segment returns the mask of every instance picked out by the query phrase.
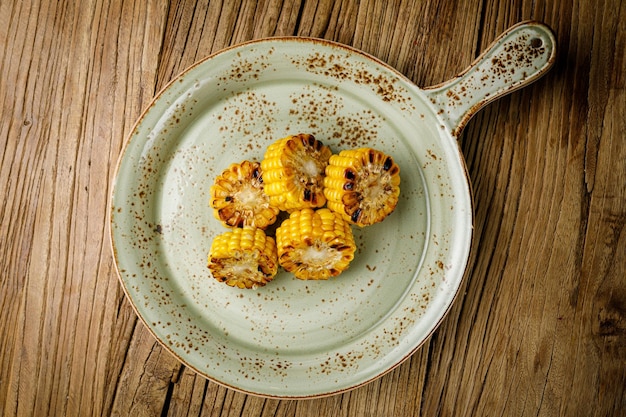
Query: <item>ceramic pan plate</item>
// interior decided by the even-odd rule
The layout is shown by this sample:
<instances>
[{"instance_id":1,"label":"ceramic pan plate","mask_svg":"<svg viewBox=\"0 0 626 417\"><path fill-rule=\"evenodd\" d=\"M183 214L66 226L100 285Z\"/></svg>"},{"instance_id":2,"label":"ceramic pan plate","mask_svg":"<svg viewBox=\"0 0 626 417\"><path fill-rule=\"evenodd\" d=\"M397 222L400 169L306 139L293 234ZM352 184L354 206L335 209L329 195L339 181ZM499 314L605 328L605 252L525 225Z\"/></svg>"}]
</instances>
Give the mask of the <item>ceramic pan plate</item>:
<instances>
[{"instance_id":1,"label":"ceramic pan plate","mask_svg":"<svg viewBox=\"0 0 626 417\"><path fill-rule=\"evenodd\" d=\"M161 92L137 122L119 162L111 206L111 234L120 281L135 310L154 336L185 364L211 380L243 392L270 397L299 398L327 395L358 387L386 373L412 354L433 332L449 308L461 283L469 252L472 227L472 206L464 165L455 139L437 116L435 106L418 87L388 65L348 47L324 41L299 38L277 38L246 43L215 54L184 72ZM255 290L237 290L213 280L205 264L213 237L226 230L213 216L209 204L209 189L215 177L231 163L247 159L260 161L267 146L278 138L297 133L310 133L336 151L370 145L392 155L401 169L401 196L396 211L381 223L362 229L354 228L358 252L348 271L328 281L300 281L282 270L266 287Z\"/></svg>"}]
</instances>

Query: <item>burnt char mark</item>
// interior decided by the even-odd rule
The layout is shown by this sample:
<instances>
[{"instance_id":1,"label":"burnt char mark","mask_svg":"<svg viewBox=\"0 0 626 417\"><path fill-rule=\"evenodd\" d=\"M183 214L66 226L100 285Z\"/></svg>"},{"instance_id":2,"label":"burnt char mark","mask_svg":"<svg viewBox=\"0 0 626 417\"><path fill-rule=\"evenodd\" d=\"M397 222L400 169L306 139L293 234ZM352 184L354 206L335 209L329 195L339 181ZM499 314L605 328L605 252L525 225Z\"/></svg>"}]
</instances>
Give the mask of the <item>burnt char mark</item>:
<instances>
[{"instance_id":1,"label":"burnt char mark","mask_svg":"<svg viewBox=\"0 0 626 417\"><path fill-rule=\"evenodd\" d=\"M391 157L388 157L385 161L383 167L384 170L387 171L390 169L393 164L393 161Z\"/></svg>"}]
</instances>

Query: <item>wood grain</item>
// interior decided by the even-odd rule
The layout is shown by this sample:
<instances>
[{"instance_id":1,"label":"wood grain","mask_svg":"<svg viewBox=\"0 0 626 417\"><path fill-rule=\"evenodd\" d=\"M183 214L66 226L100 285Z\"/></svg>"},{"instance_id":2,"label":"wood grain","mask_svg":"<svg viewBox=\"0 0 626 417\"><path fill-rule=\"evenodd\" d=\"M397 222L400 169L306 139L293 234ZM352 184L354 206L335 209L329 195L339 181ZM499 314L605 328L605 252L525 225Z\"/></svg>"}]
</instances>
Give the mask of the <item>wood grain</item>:
<instances>
[{"instance_id":1,"label":"wood grain","mask_svg":"<svg viewBox=\"0 0 626 417\"><path fill-rule=\"evenodd\" d=\"M213 416L459 416L482 415L543 416L618 416L626 410L626 74L626 3L618 0L560 2L528 0L400 1L347 0L173 1L6 1L0 2L0 192L4 197L0 206L0 416L56 415ZM544 21L556 31L559 49L556 65L544 79L483 109L468 125L459 141L473 186L475 205L475 231L472 254L461 293L438 331L410 359L380 379L345 394L308 401L285 401L249 396L221 387L195 374L162 348L138 319L117 281L108 237L107 206L117 159L133 124L155 94L185 68L231 44L267 36L313 36L342 42L366 51L398 69L421 87L436 84L461 71L504 29L526 18Z\"/></svg>"}]
</instances>

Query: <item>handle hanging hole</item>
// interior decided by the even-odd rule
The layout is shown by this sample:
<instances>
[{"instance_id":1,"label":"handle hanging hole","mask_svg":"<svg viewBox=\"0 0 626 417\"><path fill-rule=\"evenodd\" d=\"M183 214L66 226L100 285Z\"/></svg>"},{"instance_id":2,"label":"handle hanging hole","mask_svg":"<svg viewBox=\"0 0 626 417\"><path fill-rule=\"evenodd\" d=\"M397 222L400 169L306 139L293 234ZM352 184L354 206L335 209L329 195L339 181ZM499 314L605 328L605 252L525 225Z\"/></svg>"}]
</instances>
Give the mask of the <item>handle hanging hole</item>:
<instances>
[{"instance_id":1,"label":"handle hanging hole","mask_svg":"<svg viewBox=\"0 0 626 417\"><path fill-rule=\"evenodd\" d=\"M535 37L531 39L530 40L530 46L533 48L540 48L543 44L543 43L542 39Z\"/></svg>"}]
</instances>

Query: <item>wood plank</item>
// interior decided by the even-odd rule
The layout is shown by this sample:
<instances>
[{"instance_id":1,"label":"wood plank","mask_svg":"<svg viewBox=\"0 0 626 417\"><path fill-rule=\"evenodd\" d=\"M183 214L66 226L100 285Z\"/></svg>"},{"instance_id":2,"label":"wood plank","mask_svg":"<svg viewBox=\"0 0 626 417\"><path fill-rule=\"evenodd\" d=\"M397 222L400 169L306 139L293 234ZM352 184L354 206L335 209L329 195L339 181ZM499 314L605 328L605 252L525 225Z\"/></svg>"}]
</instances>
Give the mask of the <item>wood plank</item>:
<instances>
[{"instance_id":1,"label":"wood plank","mask_svg":"<svg viewBox=\"0 0 626 417\"><path fill-rule=\"evenodd\" d=\"M105 221L110 182L121 145L140 109L154 94L154 72L159 45L154 43L138 48L128 48L144 37L159 39L162 27L155 15L165 11L153 1L145 7L116 4L104 8L98 3L67 4L43 2L14 9L11 13L8 37L21 41L18 65L2 65L18 70L8 74L7 89L2 101L12 114L3 113L3 120L22 120L23 129L9 128L8 136L10 145L22 144L22 151L6 149L5 157L17 157L14 168L5 160L2 165L2 182L8 208L29 217L16 224L30 229L17 232L30 240L9 239L18 243L16 256L5 258L16 290L3 293L3 304L18 299L16 318L2 323L13 344L7 353L12 364L0 389L5 415L42 415L90 413L105 409L106 368L112 340L124 341L110 331L118 328L123 335L127 328L113 325L122 294L113 269ZM3 230L12 228L16 221L4 211L2 217ZM8 107L8 100L21 95L20 107Z\"/></svg>"}]
</instances>

